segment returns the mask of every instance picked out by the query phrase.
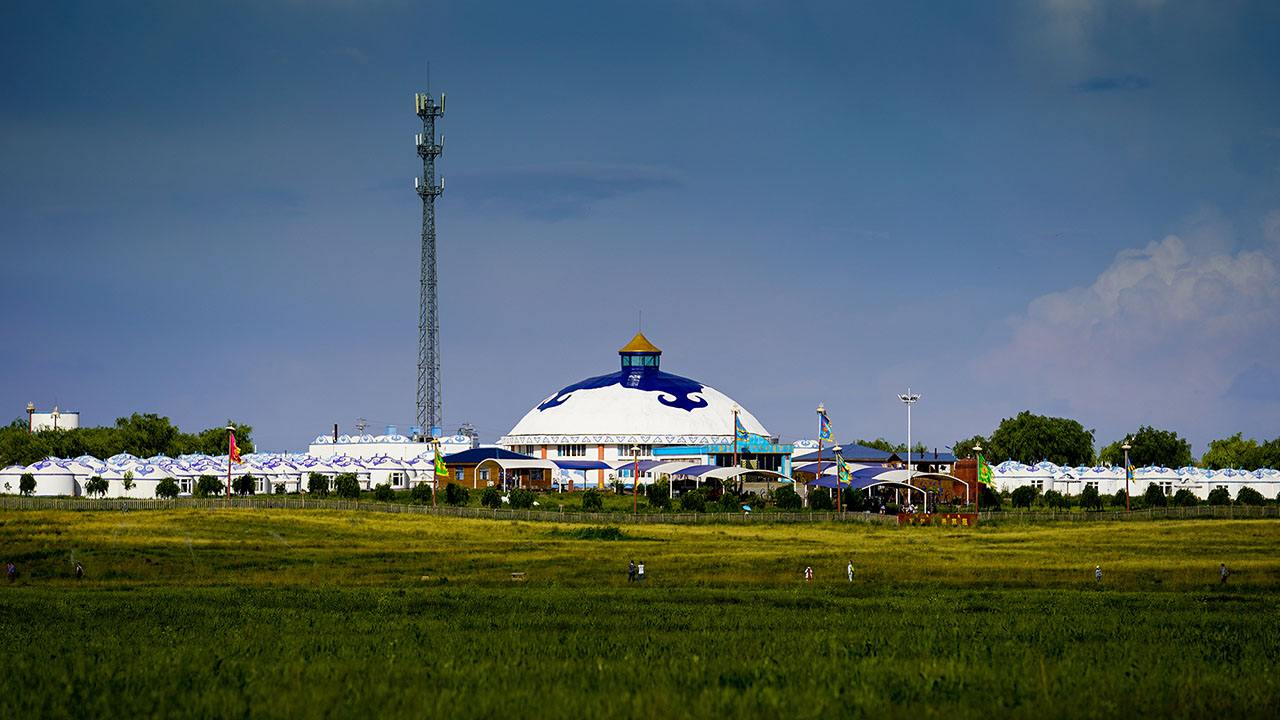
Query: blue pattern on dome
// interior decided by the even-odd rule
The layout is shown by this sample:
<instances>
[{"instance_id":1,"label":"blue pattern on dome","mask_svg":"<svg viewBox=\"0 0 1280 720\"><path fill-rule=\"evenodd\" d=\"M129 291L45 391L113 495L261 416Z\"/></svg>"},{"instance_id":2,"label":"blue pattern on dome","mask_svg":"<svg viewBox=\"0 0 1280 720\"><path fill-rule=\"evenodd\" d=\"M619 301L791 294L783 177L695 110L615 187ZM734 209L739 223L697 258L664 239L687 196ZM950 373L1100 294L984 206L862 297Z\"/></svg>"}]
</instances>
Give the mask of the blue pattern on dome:
<instances>
[{"instance_id":1,"label":"blue pattern on dome","mask_svg":"<svg viewBox=\"0 0 1280 720\"><path fill-rule=\"evenodd\" d=\"M627 370L587 379L563 389L536 407L541 412L564 404L575 391L597 389L617 385L640 390L660 393L658 401L665 406L690 411L709 406L704 398L692 396L703 391L706 386L694 380L648 368L632 368Z\"/></svg>"}]
</instances>

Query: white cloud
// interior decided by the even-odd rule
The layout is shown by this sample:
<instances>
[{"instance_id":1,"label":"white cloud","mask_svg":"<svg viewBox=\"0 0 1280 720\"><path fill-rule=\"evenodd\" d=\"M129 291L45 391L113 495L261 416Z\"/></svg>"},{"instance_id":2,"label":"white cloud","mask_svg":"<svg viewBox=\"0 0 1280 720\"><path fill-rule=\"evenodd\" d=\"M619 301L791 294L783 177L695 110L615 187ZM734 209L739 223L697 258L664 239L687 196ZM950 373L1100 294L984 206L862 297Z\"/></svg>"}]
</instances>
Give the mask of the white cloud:
<instances>
[{"instance_id":1,"label":"white cloud","mask_svg":"<svg viewBox=\"0 0 1280 720\"><path fill-rule=\"evenodd\" d=\"M1218 425L1250 422L1241 412L1261 412L1265 409L1244 407L1232 385L1242 374L1280 367L1280 243L1263 250L1198 255L1177 235L1141 248L1122 251L1090 285L1049 293L1031 301L1025 313L1013 319L1009 341L988 351L978 371L1003 392L1043 404L1065 401L1086 426L1099 426L1101 439L1110 431L1145 423L1166 423L1183 431L1211 435L1247 427ZM1280 217L1271 216L1267 221L1280 227Z\"/></svg>"}]
</instances>

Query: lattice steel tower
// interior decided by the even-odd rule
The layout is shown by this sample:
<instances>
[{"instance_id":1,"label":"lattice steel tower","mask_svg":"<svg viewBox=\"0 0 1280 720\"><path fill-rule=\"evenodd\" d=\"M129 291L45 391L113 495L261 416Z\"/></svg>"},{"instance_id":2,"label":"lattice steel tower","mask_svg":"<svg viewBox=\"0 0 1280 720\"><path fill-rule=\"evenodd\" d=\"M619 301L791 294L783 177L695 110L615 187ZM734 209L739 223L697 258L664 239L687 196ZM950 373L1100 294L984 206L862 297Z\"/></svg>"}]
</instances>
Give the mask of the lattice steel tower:
<instances>
[{"instance_id":1,"label":"lattice steel tower","mask_svg":"<svg viewBox=\"0 0 1280 720\"><path fill-rule=\"evenodd\" d=\"M428 437L432 435L434 429L442 426L441 366L437 296L437 262L435 216L435 200L444 192L444 177L436 184L435 161L442 153L444 137L437 143L435 137L435 122L444 112L445 96L442 92L438 106L429 92L415 94L415 111L422 122L423 132L415 137L416 147L423 164L422 176L415 179L415 187L422 200L419 342L417 388L417 423Z\"/></svg>"}]
</instances>

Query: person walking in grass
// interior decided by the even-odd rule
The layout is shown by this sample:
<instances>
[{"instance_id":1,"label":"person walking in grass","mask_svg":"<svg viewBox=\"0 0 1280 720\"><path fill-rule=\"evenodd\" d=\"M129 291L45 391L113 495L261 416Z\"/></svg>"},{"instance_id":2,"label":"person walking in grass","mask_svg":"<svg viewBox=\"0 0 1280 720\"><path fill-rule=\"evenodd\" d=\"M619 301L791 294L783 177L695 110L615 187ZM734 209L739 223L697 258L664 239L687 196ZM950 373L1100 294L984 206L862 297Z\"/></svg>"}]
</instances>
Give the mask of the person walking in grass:
<instances>
[{"instance_id":1,"label":"person walking in grass","mask_svg":"<svg viewBox=\"0 0 1280 720\"><path fill-rule=\"evenodd\" d=\"M812 582L813 577L813 570L811 566L807 566L804 570L804 578L806 583Z\"/></svg>"},{"instance_id":2,"label":"person walking in grass","mask_svg":"<svg viewBox=\"0 0 1280 720\"><path fill-rule=\"evenodd\" d=\"M644 561L640 561L637 566L636 573L636 578L637 582L643 583L646 577L645 565Z\"/></svg>"},{"instance_id":3,"label":"person walking in grass","mask_svg":"<svg viewBox=\"0 0 1280 720\"><path fill-rule=\"evenodd\" d=\"M850 559L846 568L847 572L848 582L852 583L854 578L854 566L851 559Z\"/></svg>"},{"instance_id":4,"label":"person walking in grass","mask_svg":"<svg viewBox=\"0 0 1280 720\"><path fill-rule=\"evenodd\" d=\"M633 582L636 580L637 572L637 567L635 561L631 560L628 566L628 582Z\"/></svg>"},{"instance_id":5,"label":"person walking in grass","mask_svg":"<svg viewBox=\"0 0 1280 720\"><path fill-rule=\"evenodd\" d=\"M78 581L83 579L84 573L84 569L81 563L77 561L74 568L74 573L75 577Z\"/></svg>"},{"instance_id":6,"label":"person walking in grass","mask_svg":"<svg viewBox=\"0 0 1280 720\"><path fill-rule=\"evenodd\" d=\"M8 581L12 583L16 580L17 576L17 572L16 565L11 561L7 563L6 569L6 573Z\"/></svg>"},{"instance_id":7,"label":"person walking in grass","mask_svg":"<svg viewBox=\"0 0 1280 720\"><path fill-rule=\"evenodd\" d=\"M1096 565L1094 575L1096 584L1101 584L1103 575L1100 565Z\"/></svg>"},{"instance_id":8,"label":"person walking in grass","mask_svg":"<svg viewBox=\"0 0 1280 720\"><path fill-rule=\"evenodd\" d=\"M1226 563L1220 563L1220 583L1226 586L1230 572L1225 564Z\"/></svg>"}]
</instances>

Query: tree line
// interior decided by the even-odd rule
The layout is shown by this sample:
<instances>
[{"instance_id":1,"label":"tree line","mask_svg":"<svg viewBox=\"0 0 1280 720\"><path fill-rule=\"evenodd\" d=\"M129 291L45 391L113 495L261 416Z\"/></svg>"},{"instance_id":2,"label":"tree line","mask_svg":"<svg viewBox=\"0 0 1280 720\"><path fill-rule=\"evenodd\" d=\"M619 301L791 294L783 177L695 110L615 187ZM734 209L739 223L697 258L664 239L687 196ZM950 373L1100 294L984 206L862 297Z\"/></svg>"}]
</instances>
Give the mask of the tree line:
<instances>
[{"instance_id":1,"label":"tree line","mask_svg":"<svg viewBox=\"0 0 1280 720\"><path fill-rule=\"evenodd\" d=\"M1144 425L1095 452L1095 430L1085 428L1076 420L1039 415L1024 410L1015 417L1003 419L997 428L987 436L979 435L954 442L951 447L956 457L971 457L975 446L981 446L985 457L994 464L1011 459L1029 465L1045 460L1061 465L1078 466L1098 463L1119 466L1124 464L1123 443L1129 442L1128 460L1134 467L1159 466L1174 468L1195 465L1210 469L1237 469L1280 468L1280 437L1264 442L1243 438L1242 433L1210 442L1208 451L1197 461L1193 456L1190 442L1174 431Z\"/></svg>"},{"instance_id":2,"label":"tree line","mask_svg":"<svg viewBox=\"0 0 1280 720\"><path fill-rule=\"evenodd\" d=\"M161 455L176 457L183 454L200 453L211 455L227 454L227 425L210 428L194 433L184 433L166 417L148 413L135 413L127 417L118 418L113 426L88 427L73 429L49 429L29 434L26 419L18 419L0 429L0 467L16 464L28 465L48 457L70 458L87 455L102 459L121 453L129 453L143 458ZM238 448L243 453L253 452L252 427L229 420L227 424L235 427Z\"/></svg>"}]
</instances>

